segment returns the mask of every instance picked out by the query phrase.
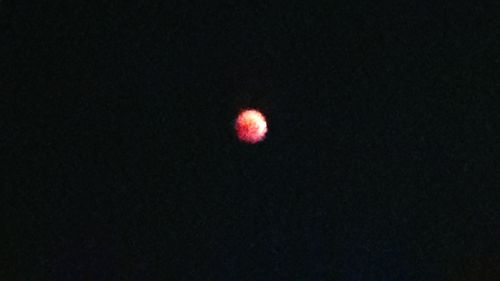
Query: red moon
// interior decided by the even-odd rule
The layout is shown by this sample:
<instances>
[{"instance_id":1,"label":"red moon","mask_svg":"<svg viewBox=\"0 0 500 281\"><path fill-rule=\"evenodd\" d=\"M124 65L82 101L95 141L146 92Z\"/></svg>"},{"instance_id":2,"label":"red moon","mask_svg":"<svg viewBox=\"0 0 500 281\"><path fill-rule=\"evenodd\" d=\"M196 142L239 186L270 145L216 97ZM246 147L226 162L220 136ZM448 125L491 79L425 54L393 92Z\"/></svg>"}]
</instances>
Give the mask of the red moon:
<instances>
[{"instance_id":1,"label":"red moon","mask_svg":"<svg viewBox=\"0 0 500 281\"><path fill-rule=\"evenodd\" d=\"M254 109L248 109L241 111L236 120L235 125L236 132L238 137L241 141L254 144L263 140L267 132L267 123L264 115L260 112Z\"/></svg>"}]
</instances>

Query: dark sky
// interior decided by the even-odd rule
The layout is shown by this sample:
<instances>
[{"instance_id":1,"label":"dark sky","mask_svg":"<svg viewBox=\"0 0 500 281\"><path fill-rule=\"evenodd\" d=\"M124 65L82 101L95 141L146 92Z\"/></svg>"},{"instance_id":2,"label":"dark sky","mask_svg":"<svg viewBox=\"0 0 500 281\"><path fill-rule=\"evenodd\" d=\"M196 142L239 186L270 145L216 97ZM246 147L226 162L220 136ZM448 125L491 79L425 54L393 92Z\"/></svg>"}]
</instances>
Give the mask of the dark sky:
<instances>
[{"instance_id":1,"label":"dark sky","mask_svg":"<svg viewBox=\"0 0 500 281\"><path fill-rule=\"evenodd\" d=\"M500 142L499 138L500 110L500 5L494 1L402 1L391 3L344 1L291 1L269 4L244 1L199 4L174 1L102 1L98 4L72 1L0 1L0 142L1 176L0 280L348 280L500 280ZM255 145L241 144L234 135L233 122L240 108L257 107L268 117L269 133L265 141Z\"/></svg>"}]
</instances>

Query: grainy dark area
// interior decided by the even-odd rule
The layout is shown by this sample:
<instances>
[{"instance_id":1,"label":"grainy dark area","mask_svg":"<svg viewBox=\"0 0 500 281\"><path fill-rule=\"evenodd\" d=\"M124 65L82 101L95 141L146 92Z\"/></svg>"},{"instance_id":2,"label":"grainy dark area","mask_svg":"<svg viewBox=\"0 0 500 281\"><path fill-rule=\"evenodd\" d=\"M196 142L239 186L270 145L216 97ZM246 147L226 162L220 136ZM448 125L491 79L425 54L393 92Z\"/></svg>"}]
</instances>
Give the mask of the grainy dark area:
<instances>
[{"instance_id":1,"label":"grainy dark area","mask_svg":"<svg viewBox=\"0 0 500 281\"><path fill-rule=\"evenodd\" d=\"M365 1L293 1L279 2L238 1L195 3L179 1L4 1L0 1L0 213L0 280L315 280L398 280L500 280L500 1ZM252 146L237 141L232 124L240 108L257 107L268 117L269 132L265 141Z\"/></svg>"}]
</instances>

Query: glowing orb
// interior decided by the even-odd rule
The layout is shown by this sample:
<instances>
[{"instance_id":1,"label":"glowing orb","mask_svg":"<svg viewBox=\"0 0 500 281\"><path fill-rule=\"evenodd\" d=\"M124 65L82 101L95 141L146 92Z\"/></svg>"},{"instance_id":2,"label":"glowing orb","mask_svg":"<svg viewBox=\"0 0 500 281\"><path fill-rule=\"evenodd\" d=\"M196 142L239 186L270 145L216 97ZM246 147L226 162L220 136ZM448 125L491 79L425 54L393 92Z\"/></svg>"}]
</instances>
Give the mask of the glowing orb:
<instances>
[{"instance_id":1,"label":"glowing orb","mask_svg":"<svg viewBox=\"0 0 500 281\"><path fill-rule=\"evenodd\" d=\"M267 123L265 118L263 114L256 110L252 109L242 110L238 116L236 120L235 125L236 132L238 137L241 141L253 144L263 140L267 132Z\"/></svg>"}]
</instances>

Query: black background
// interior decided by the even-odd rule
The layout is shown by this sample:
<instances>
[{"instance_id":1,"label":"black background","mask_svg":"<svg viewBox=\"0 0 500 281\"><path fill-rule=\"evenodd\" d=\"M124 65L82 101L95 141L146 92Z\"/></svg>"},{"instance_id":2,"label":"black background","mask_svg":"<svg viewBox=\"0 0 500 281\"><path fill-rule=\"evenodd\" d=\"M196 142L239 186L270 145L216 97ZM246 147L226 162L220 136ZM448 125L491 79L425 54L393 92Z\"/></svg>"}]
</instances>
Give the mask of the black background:
<instances>
[{"instance_id":1,"label":"black background","mask_svg":"<svg viewBox=\"0 0 500 281\"><path fill-rule=\"evenodd\" d=\"M500 255L499 156L500 25L499 6L495 1L402 1L391 3L341 1L268 3L253 1L196 4L179 1L102 1L93 4L68 1L1 1L0 6L0 132L2 210L0 280L499 280ZM254 146L241 143L234 137L233 122L240 108L257 107L268 117L269 133L265 141Z\"/></svg>"}]
</instances>

